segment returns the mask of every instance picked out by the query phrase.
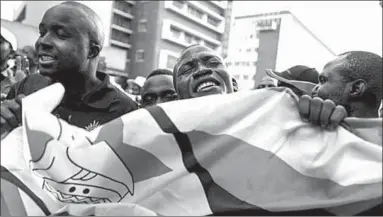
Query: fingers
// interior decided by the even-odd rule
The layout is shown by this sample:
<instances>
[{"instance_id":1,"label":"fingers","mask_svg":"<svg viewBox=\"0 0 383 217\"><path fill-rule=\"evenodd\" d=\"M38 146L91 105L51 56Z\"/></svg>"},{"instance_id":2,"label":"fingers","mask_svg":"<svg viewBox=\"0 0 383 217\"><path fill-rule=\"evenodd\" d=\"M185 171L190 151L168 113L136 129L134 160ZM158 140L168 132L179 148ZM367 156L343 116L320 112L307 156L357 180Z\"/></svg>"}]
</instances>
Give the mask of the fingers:
<instances>
[{"instance_id":1,"label":"fingers","mask_svg":"<svg viewBox=\"0 0 383 217\"><path fill-rule=\"evenodd\" d=\"M334 110L330 118L329 129L332 130L333 130L340 125L340 124L348 115L346 109L342 106L338 105Z\"/></svg>"},{"instance_id":2,"label":"fingers","mask_svg":"<svg viewBox=\"0 0 383 217\"><path fill-rule=\"evenodd\" d=\"M16 59L16 71L22 71L22 60L21 56L17 56Z\"/></svg>"},{"instance_id":3,"label":"fingers","mask_svg":"<svg viewBox=\"0 0 383 217\"><path fill-rule=\"evenodd\" d=\"M311 97L307 95L303 95L299 100L298 103L299 112L301 117L304 122L308 122L308 118L310 113L310 103Z\"/></svg>"},{"instance_id":4,"label":"fingers","mask_svg":"<svg viewBox=\"0 0 383 217\"><path fill-rule=\"evenodd\" d=\"M1 106L1 118L4 119L1 123L2 124L1 127L3 130L3 123L6 127L7 123L11 128L12 129L17 127L18 125L18 123L15 115L6 107Z\"/></svg>"},{"instance_id":5,"label":"fingers","mask_svg":"<svg viewBox=\"0 0 383 217\"><path fill-rule=\"evenodd\" d=\"M14 128L18 126L21 121L21 104L19 103L15 100L5 100L5 101L1 103L1 117L2 117Z\"/></svg>"},{"instance_id":6,"label":"fingers","mask_svg":"<svg viewBox=\"0 0 383 217\"><path fill-rule=\"evenodd\" d=\"M29 75L30 73L30 64L28 59L25 55L24 60L24 67L25 75Z\"/></svg>"},{"instance_id":7,"label":"fingers","mask_svg":"<svg viewBox=\"0 0 383 217\"><path fill-rule=\"evenodd\" d=\"M316 125L318 125L322 109L323 101L323 100L317 97L314 97L311 101L310 105L309 120L312 123Z\"/></svg>"},{"instance_id":8,"label":"fingers","mask_svg":"<svg viewBox=\"0 0 383 217\"><path fill-rule=\"evenodd\" d=\"M322 109L319 119L319 123L322 128L327 128L330 122L330 118L336 106L334 102L330 100L326 100L323 102Z\"/></svg>"}]
</instances>

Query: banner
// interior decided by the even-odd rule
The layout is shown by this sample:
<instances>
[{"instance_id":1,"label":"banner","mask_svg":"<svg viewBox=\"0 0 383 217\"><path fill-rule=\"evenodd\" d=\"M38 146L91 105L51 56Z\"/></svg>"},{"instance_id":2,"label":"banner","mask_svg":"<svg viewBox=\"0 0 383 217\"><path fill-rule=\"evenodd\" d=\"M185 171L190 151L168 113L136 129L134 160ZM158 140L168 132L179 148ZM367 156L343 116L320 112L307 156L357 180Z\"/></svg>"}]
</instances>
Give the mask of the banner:
<instances>
[{"instance_id":1,"label":"banner","mask_svg":"<svg viewBox=\"0 0 383 217\"><path fill-rule=\"evenodd\" d=\"M15 130L1 142L2 211L14 215L187 215L349 215L375 212L382 199L382 119L349 119L335 131L327 131L300 120L296 98L290 90L281 88L260 90L171 102L129 113L89 132L70 125L50 113L60 102L64 92L63 85L54 84L23 99L23 126Z\"/></svg>"}]
</instances>

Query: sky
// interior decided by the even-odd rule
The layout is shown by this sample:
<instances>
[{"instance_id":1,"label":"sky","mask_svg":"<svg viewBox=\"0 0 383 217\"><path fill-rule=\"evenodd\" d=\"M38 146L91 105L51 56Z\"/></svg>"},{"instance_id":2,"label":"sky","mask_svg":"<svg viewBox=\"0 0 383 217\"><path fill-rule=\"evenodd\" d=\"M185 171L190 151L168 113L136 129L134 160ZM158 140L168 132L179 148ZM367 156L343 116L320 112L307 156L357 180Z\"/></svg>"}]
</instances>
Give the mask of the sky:
<instances>
[{"instance_id":1,"label":"sky","mask_svg":"<svg viewBox=\"0 0 383 217\"><path fill-rule=\"evenodd\" d=\"M250 15L260 13L275 12L283 10L288 10L295 14L311 31L333 50L337 53L341 53L352 50L360 50L373 52L382 56L382 8L378 1L235 1L233 9L234 16Z\"/></svg>"},{"instance_id":2,"label":"sky","mask_svg":"<svg viewBox=\"0 0 383 217\"><path fill-rule=\"evenodd\" d=\"M373 52L382 56L382 8L377 1L234 1L234 5L233 12L234 16L250 15L260 13L274 12L284 10L288 10L295 14L308 28L333 50L337 53L353 50L361 50ZM1 1L1 19L12 19L13 15L13 8L17 8L20 3L19 1Z\"/></svg>"}]
</instances>

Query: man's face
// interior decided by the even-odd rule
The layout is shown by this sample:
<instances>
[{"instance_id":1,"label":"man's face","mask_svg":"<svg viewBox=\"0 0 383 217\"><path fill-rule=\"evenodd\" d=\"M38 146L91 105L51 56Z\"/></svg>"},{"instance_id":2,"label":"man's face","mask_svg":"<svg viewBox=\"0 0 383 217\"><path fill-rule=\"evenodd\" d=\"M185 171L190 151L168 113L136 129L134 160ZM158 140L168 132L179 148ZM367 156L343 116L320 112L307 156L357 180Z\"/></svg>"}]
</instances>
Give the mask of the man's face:
<instances>
[{"instance_id":1,"label":"man's face","mask_svg":"<svg viewBox=\"0 0 383 217\"><path fill-rule=\"evenodd\" d=\"M89 36L86 29L90 27L87 23L87 18L74 7L65 5L58 5L48 10L45 14L39 26L40 36L36 42L35 46L39 59L39 69L41 74L54 77L64 72L68 73L81 71L86 67L89 45Z\"/></svg>"},{"instance_id":2,"label":"man's face","mask_svg":"<svg viewBox=\"0 0 383 217\"><path fill-rule=\"evenodd\" d=\"M2 37L0 37L1 39L0 43L1 53L1 64L3 64L7 61L8 61L9 58L12 52L12 48L9 42L8 42Z\"/></svg>"},{"instance_id":3,"label":"man's face","mask_svg":"<svg viewBox=\"0 0 383 217\"><path fill-rule=\"evenodd\" d=\"M343 55L330 62L324 67L323 72L319 76L319 84L314 87L312 94L314 97L317 96L323 99L328 99L333 100L335 104L339 105L348 106L348 83L342 74L344 73L347 68L347 61Z\"/></svg>"},{"instance_id":4,"label":"man's face","mask_svg":"<svg viewBox=\"0 0 383 217\"><path fill-rule=\"evenodd\" d=\"M256 88L258 89L262 89L265 88L276 87L276 86L273 80L269 79L261 81L260 85Z\"/></svg>"},{"instance_id":5,"label":"man's face","mask_svg":"<svg viewBox=\"0 0 383 217\"><path fill-rule=\"evenodd\" d=\"M201 46L196 46L191 48L182 55L175 71L176 87L178 94L181 99L195 98L209 95L229 93L233 92L233 88L231 79L221 58L212 51L205 47Z\"/></svg>"},{"instance_id":6,"label":"man's face","mask_svg":"<svg viewBox=\"0 0 383 217\"><path fill-rule=\"evenodd\" d=\"M145 82L141 95L143 108L144 107L155 105L161 103L172 101L177 99L177 95L173 84L173 76L167 75L156 75L150 78Z\"/></svg>"}]
</instances>

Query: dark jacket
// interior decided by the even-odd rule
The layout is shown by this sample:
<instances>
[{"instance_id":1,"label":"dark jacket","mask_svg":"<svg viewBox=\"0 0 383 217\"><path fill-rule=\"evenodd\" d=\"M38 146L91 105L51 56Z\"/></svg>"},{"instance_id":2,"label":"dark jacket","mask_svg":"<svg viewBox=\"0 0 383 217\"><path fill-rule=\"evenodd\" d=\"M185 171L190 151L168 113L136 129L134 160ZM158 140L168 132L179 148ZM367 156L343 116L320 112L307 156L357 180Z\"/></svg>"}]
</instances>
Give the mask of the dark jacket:
<instances>
[{"instance_id":1,"label":"dark jacket","mask_svg":"<svg viewBox=\"0 0 383 217\"><path fill-rule=\"evenodd\" d=\"M109 77L103 74L101 84L97 86L91 91L82 97L65 95L62 101L59 105L53 112L53 114L73 125L89 130L89 131L100 125L104 124L114 119L132 111L138 108L135 102L125 94L109 82ZM10 99L14 98L20 94L28 95L52 84L51 79L40 74L31 74L23 80L12 87L6 98Z\"/></svg>"}]
</instances>

